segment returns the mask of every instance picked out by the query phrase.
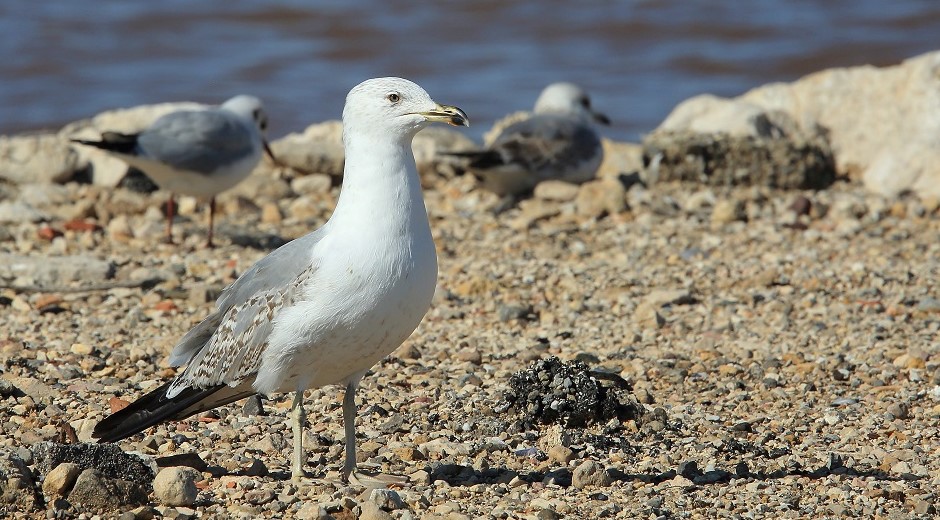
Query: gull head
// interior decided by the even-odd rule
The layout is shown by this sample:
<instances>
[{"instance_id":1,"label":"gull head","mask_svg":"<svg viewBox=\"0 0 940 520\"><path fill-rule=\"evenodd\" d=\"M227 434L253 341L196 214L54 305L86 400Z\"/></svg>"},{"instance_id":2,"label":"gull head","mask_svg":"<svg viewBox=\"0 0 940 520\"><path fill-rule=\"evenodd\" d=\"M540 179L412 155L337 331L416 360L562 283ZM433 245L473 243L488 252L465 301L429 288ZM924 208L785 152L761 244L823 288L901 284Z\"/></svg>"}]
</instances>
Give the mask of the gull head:
<instances>
[{"instance_id":1,"label":"gull head","mask_svg":"<svg viewBox=\"0 0 940 520\"><path fill-rule=\"evenodd\" d=\"M276 163L278 163L274 156L265 137L268 126L268 117L260 99L256 97L248 95L238 95L228 100L221 105L222 108L236 114L244 120L254 122L260 134L263 148L270 158Z\"/></svg>"},{"instance_id":2,"label":"gull head","mask_svg":"<svg viewBox=\"0 0 940 520\"><path fill-rule=\"evenodd\" d=\"M575 115L587 121L594 121L608 126L610 122L608 117L592 108L591 101L586 91L576 84L565 82L552 83L544 89L535 103L534 112L538 114L550 114Z\"/></svg>"},{"instance_id":3,"label":"gull head","mask_svg":"<svg viewBox=\"0 0 940 520\"><path fill-rule=\"evenodd\" d=\"M456 126L469 126L469 119L462 110L454 106L439 104L432 100L425 90L413 82L401 78L388 77L367 80L354 87L347 96L343 114L344 134L356 132L394 136L400 139L410 139L421 129L433 122L440 122Z\"/></svg>"}]
</instances>

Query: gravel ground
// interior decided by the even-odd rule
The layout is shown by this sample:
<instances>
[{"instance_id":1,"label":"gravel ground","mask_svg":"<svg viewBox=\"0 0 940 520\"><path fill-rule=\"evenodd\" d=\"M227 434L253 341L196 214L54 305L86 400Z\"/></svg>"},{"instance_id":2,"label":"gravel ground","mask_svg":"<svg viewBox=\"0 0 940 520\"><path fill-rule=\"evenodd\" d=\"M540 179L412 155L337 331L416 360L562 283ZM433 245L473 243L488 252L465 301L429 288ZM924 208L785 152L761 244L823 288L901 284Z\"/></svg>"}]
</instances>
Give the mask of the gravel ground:
<instances>
[{"instance_id":1,"label":"gravel ground","mask_svg":"<svg viewBox=\"0 0 940 520\"><path fill-rule=\"evenodd\" d=\"M626 194L629 210L598 219L586 217L568 200L531 199L500 213L495 198L474 188L471 178L434 181L426 196L440 257L439 290L431 311L411 339L365 378L359 394L358 440L362 467L408 476L410 483L387 493L340 485L342 451L341 390L332 387L308 391L307 468L314 476L298 484L289 480L289 395L231 405L201 417L157 427L117 444L150 460L194 466L199 472L179 472L199 493L179 506L155 488L147 503L100 504L88 498L87 486L106 488L113 475L82 473L72 492L53 475L48 442L86 440L91 427L109 412L112 398L132 399L174 374L165 361L176 340L211 310L217 292L280 241L301 235L325 222L337 194L336 187L298 196L274 181L253 200L230 196L223 201L217 249L204 250L204 215L183 203L182 245L160 244L162 193L143 195L74 184L49 188L51 222L12 224L0 231L0 253L28 254L33 263L17 273L14 286L41 285L46 255L64 255L113 263L113 280L91 280L88 273L65 285L99 284L95 291L0 289L0 486L0 513L33 518L172 518L750 518L932 518L937 514L940 465L940 215L935 202L882 200L845 181L819 192L740 188L705 188L691 184L631 185ZM159 487L144 476L143 490Z\"/></svg>"}]
</instances>

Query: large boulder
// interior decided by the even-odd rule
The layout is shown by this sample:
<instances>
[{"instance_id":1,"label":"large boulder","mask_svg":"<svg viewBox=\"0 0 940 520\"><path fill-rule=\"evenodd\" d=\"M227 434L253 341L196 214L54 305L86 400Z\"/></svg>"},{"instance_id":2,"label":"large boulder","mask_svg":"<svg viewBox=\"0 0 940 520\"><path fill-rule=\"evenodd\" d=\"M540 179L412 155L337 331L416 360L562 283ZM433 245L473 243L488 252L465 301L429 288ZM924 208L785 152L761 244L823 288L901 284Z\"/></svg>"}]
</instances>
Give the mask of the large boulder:
<instances>
[{"instance_id":1,"label":"large boulder","mask_svg":"<svg viewBox=\"0 0 940 520\"><path fill-rule=\"evenodd\" d=\"M16 184L37 183L63 183L68 181L87 164L75 150L69 146L68 140L61 136L53 134L28 134L8 137L0 135L0 179Z\"/></svg>"},{"instance_id":2,"label":"large boulder","mask_svg":"<svg viewBox=\"0 0 940 520\"><path fill-rule=\"evenodd\" d=\"M809 75L790 84L776 83L756 88L733 100L720 99L713 96L698 96L680 104L656 131L681 131L701 133L723 132L736 137L751 137L760 132L760 120L770 114L785 113L804 134L813 134L817 128L823 128L830 144L838 173L862 181L871 191L889 196L908 191L924 196L940 197L940 116L940 50L905 60L898 65L880 68L871 66L829 69Z\"/></svg>"}]
</instances>

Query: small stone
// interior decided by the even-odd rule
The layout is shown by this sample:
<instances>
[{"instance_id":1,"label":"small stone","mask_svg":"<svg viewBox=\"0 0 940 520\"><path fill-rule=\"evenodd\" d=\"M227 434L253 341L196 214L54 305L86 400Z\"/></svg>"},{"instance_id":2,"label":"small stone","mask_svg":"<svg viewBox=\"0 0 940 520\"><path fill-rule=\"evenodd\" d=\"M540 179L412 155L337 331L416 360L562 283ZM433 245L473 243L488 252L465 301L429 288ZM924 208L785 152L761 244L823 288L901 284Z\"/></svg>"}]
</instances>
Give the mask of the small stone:
<instances>
[{"instance_id":1,"label":"small stone","mask_svg":"<svg viewBox=\"0 0 940 520\"><path fill-rule=\"evenodd\" d=\"M97 510L112 510L124 505L140 505L147 502L147 493L137 484L121 479L111 479L94 469L90 468L80 472L68 497L70 503Z\"/></svg>"},{"instance_id":2,"label":"small stone","mask_svg":"<svg viewBox=\"0 0 940 520\"><path fill-rule=\"evenodd\" d=\"M161 470L154 479L153 486L155 499L162 505L173 506L190 506L194 504L198 493L196 484L197 479L201 480L201 475L192 468L184 467L169 467Z\"/></svg>"},{"instance_id":3,"label":"small stone","mask_svg":"<svg viewBox=\"0 0 940 520\"><path fill-rule=\"evenodd\" d=\"M246 399L242 409L242 415L247 417L252 416L262 416L266 415L263 405L263 401L260 395L254 394Z\"/></svg>"},{"instance_id":4,"label":"small stone","mask_svg":"<svg viewBox=\"0 0 940 520\"><path fill-rule=\"evenodd\" d=\"M908 419L910 416L910 406L906 403L891 403L887 408L886 412L890 415L897 419Z\"/></svg>"},{"instance_id":5,"label":"small stone","mask_svg":"<svg viewBox=\"0 0 940 520\"><path fill-rule=\"evenodd\" d=\"M89 345L81 343L76 343L71 345L70 350L73 353L81 356L85 356L89 355L93 352L93 348Z\"/></svg>"},{"instance_id":6,"label":"small stone","mask_svg":"<svg viewBox=\"0 0 940 520\"><path fill-rule=\"evenodd\" d=\"M299 195L305 195L319 193L328 193L332 186L332 179L329 175L321 174L312 174L295 178L291 182L290 186L293 191Z\"/></svg>"},{"instance_id":7,"label":"small stone","mask_svg":"<svg viewBox=\"0 0 940 520\"><path fill-rule=\"evenodd\" d=\"M111 240L122 241L126 241L134 236L133 232L128 219L127 215L119 215L112 218L108 223L106 229L108 236Z\"/></svg>"},{"instance_id":8,"label":"small stone","mask_svg":"<svg viewBox=\"0 0 940 520\"><path fill-rule=\"evenodd\" d=\"M806 196L802 195L797 195L787 208L792 211L798 216L809 215L812 208L812 202Z\"/></svg>"},{"instance_id":9,"label":"small stone","mask_svg":"<svg viewBox=\"0 0 940 520\"><path fill-rule=\"evenodd\" d=\"M599 218L605 215L622 213L627 209L626 196L626 191L622 183L616 179L601 179L583 184L580 188L575 203L576 211L579 216L589 218Z\"/></svg>"},{"instance_id":10,"label":"small stone","mask_svg":"<svg viewBox=\"0 0 940 520\"><path fill-rule=\"evenodd\" d=\"M610 485L611 479L603 466L592 460L587 460L576 467L572 474L572 486L579 489L583 489L590 486L603 487Z\"/></svg>"},{"instance_id":11,"label":"small stone","mask_svg":"<svg viewBox=\"0 0 940 520\"><path fill-rule=\"evenodd\" d=\"M413 461L418 461L426 459L425 455L420 451L412 447L399 447L391 450L400 460L408 462Z\"/></svg>"},{"instance_id":12,"label":"small stone","mask_svg":"<svg viewBox=\"0 0 940 520\"><path fill-rule=\"evenodd\" d=\"M471 347L467 347L460 350L456 353L456 358L459 360L469 362L473 364L478 365L482 363L482 356L481 352L477 349Z\"/></svg>"},{"instance_id":13,"label":"small stone","mask_svg":"<svg viewBox=\"0 0 940 520\"><path fill-rule=\"evenodd\" d=\"M359 520L394 520L391 514L381 509L376 503L367 501L362 503L360 506L361 512L360 510Z\"/></svg>"},{"instance_id":14,"label":"small stone","mask_svg":"<svg viewBox=\"0 0 940 520\"><path fill-rule=\"evenodd\" d=\"M273 202L267 202L262 205L261 212L261 222L268 224L279 224L283 219L282 213L278 205Z\"/></svg>"},{"instance_id":15,"label":"small stone","mask_svg":"<svg viewBox=\"0 0 940 520\"><path fill-rule=\"evenodd\" d=\"M65 496L72 488L81 471L78 465L74 463L63 463L58 465L46 475L42 485L43 492L47 495L52 496Z\"/></svg>"},{"instance_id":16,"label":"small stone","mask_svg":"<svg viewBox=\"0 0 940 520\"><path fill-rule=\"evenodd\" d=\"M536 185L533 195L539 199L561 202L568 202L573 200L577 197L579 190L579 186L574 184L558 180L546 180Z\"/></svg>"},{"instance_id":17,"label":"small stone","mask_svg":"<svg viewBox=\"0 0 940 520\"><path fill-rule=\"evenodd\" d=\"M375 489L370 493L369 500L377 505L381 508L388 511L407 508L405 502L395 490L381 489Z\"/></svg>"},{"instance_id":18,"label":"small stone","mask_svg":"<svg viewBox=\"0 0 940 520\"><path fill-rule=\"evenodd\" d=\"M745 206L743 202L739 200L730 200L724 199L717 202L714 207L712 212L711 219L712 223L722 225L737 221L746 219L746 215Z\"/></svg>"},{"instance_id":19,"label":"small stone","mask_svg":"<svg viewBox=\"0 0 940 520\"><path fill-rule=\"evenodd\" d=\"M665 319L658 311L656 306L644 302L638 305L633 315L633 320L636 324L649 329L655 329L663 327L666 323Z\"/></svg>"},{"instance_id":20,"label":"small stone","mask_svg":"<svg viewBox=\"0 0 940 520\"><path fill-rule=\"evenodd\" d=\"M556 445L548 450L549 459L559 463L566 464L575 458L574 452L571 448L561 445Z\"/></svg>"}]
</instances>

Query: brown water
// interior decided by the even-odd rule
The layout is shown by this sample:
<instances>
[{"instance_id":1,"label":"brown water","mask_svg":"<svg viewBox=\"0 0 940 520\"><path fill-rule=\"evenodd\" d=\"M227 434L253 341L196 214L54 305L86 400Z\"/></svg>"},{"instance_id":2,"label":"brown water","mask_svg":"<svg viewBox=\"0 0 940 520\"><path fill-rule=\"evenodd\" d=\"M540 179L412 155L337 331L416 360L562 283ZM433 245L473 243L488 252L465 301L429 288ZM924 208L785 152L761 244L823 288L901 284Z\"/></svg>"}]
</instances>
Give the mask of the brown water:
<instances>
[{"instance_id":1,"label":"brown water","mask_svg":"<svg viewBox=\"0 0 940 520\"><path fill-rule=\"evenodd\" d=\"M573 80L590 89L596 105L616 122L606 133L613 138L634 140L657 125L679 101L702 92L731 96L770 81L788 81L825 67L890 63L940 47L940 1L870 0L655 0L566 2L558 0L508 2L492 0L440 1L423 5L400 0L237 2L14 1L0 2L0 134L54 127L110 108L171 100L218 102L237 93L252 93L265 100L272 119L272 137L299 130L312 122L339 117L346 91L364 78L395 74L420 82L438 101L459 105L471 115L473 136L479 136L495 119L510 111L529 108L543 85L559 80Z\"/></svg>"}]
</instances>

